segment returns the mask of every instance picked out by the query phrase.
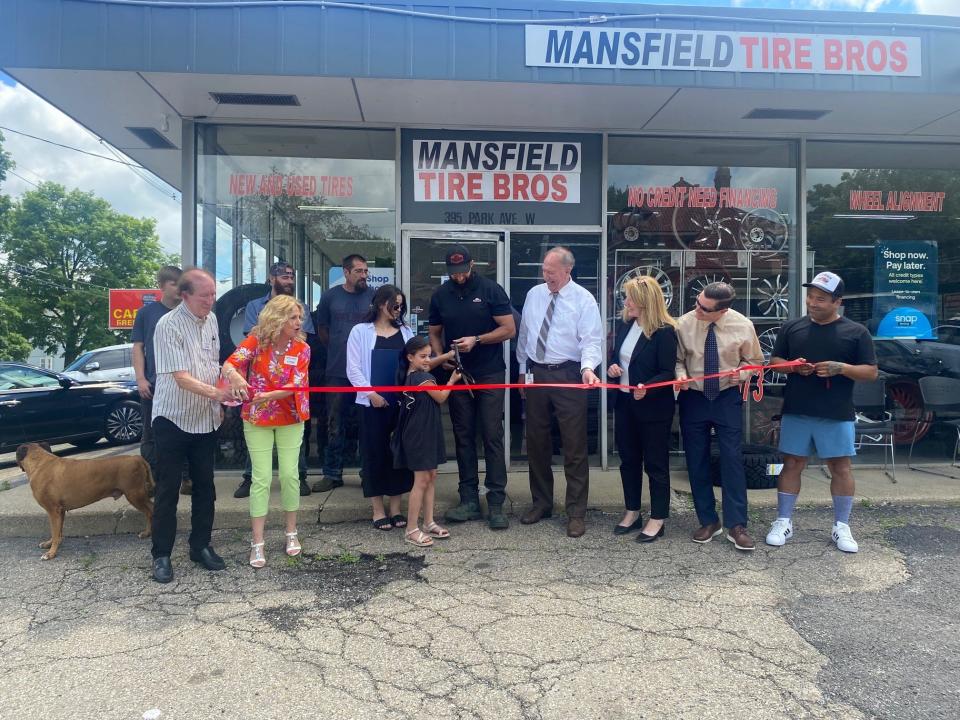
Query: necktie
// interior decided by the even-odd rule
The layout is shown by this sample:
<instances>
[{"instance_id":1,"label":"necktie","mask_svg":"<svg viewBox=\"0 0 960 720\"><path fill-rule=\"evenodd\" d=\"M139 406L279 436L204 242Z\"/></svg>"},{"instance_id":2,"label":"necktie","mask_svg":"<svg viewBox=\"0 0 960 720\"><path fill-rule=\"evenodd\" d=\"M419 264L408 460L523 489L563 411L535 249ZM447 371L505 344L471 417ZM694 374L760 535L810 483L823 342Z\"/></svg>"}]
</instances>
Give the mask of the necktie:
<instances>
[{"instance_id":1,"label":"necktie","mask_svg":"<svg viewBox=\"0 0 960 720\"><path fill-rule=\"evenodd\" d=\"M714 374L719 372L719 358L717 341L715 333L715 323L711 323L708 329L704 346L704 375ZM704 381L704 394L707 399L712 400L716 399L720 392L719 378L711 378Z\"/></svg>"},{"instance_id":2,"label":"necktie","mask_svg":"<svg viewBox=\"0 0 960 720\"><path fill-rule=\"evenodd\" d=\"M538 362L543 362L545 355L545 348L548 335L558 296L558 293L551 293L551 300L545 315L539 332L536 349L536 358Z\"/></svg>"}]
</instances>

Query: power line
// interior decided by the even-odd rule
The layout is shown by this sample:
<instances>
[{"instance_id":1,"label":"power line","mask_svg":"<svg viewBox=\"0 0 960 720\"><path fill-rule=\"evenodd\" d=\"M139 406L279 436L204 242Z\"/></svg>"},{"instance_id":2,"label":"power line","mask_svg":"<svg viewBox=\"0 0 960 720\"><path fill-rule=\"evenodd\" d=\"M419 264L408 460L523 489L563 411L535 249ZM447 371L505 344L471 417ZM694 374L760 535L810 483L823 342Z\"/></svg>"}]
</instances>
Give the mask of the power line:
<instances>
[{"instance_id":1,"label":"power line","mask_svg":"<svg viewBox=\"0 0 960 720\"><path fill-rule=\"evenodd\" d=\"M173 193L169 192L164 188L152 181L149 177L144 175L131 165L127 165L134 174L150 186L179 203L181 200L177 196L175 192ZM112 154L119 157L119 153L104 141L100 138L99 142Z\"/></svg>"},{"instance_id":2,"label":"power line","mask_svg":"<svg viewBox=\"0 0 960 720\"><path fill-rule=\"evenodd\" d=\"M12 175L29 184L35 186L33 187L39 188L38 184L32 181L25 178L12 170L8 169L6 172L11 175Z\"/></svg>"},{"instance_id":3,"label":"power line","mask_svg":"<svg viewBox=\"0 0 960 720\"><path fill-rule=\"evenodd\" d=\"M90 152L73 146L68 145L20 131L4 126L0 126L0 130L4 130L10 132L39 141L94 157L100 159L135 168L146 169L141 165L128 162L115 158Z\"/></svg>"}]
</instances>

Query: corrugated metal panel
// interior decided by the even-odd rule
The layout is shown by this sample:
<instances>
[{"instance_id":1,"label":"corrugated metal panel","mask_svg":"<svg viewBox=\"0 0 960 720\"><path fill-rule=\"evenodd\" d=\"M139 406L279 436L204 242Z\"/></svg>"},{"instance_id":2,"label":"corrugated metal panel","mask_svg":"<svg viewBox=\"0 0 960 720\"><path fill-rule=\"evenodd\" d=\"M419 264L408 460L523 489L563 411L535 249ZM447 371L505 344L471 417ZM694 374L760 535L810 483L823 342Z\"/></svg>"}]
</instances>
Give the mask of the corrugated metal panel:
<instances>
[{"instance_id":1,"label":"corrugated metal panel","mask_svg":"<svg viewBox=\"0 0 960 720\"><path fill-rule=\"evenodd\" d=\"M945 30L904 28L896 23L948 23L928 16L742 10L578 2L468 0L466 4L367 2L387 8L476 17L565 21L597 14L670 13L679 17L611 22L607 26L662 27L860 34L910 34L924 37L924 75L919 78L892 78L686 71L531 68L524 66L524 28L520 25L493 25L389 14L364 9L291 7L212 8L122 7L67 0L0 0L0 67L20 67L254 74L314 74L355 77L448 79L632 85L654 85L756 89L960 93L960 32ZM719 12L728 19L712 20L702 15ZM769 20L760 24L745 19L759 17ZM844 22L826 27L817 22ZM883 22L883 28L863 25Z\"/></svg>"}]
</instances>

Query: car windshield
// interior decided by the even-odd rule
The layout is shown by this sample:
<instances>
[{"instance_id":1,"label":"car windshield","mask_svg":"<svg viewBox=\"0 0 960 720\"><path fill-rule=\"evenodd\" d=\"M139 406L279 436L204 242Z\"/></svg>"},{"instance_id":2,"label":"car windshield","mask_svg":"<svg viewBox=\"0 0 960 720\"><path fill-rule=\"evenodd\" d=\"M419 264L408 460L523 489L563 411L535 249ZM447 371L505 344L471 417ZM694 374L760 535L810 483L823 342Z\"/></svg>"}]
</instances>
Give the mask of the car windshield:
<instances>
[{"instance_id":1,"label":"car windshield","mask_svg":"<svg viewBox=\"0 0 960 720\"><path fill-rule=\"evenodd\" d=\"M82 369L85 364L93 357L93 352L87 352L78 357L75 361L65 368L65 371L73 371Z\"/></svg>"}]
</instances>

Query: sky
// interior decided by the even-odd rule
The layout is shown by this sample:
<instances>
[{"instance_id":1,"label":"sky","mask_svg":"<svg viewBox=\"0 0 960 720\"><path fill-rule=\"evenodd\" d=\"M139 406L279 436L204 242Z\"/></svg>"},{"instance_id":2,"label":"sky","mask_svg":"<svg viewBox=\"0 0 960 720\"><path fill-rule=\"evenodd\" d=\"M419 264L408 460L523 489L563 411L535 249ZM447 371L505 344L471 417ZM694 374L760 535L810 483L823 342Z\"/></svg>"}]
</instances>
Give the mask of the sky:
<instances>
[{"instance_id":1,"label":"sky","mask_svg":"<svg viewBox=\"0 0 960 720\"><path fill-rule=\"evenodd\" d=\"M22 178L10 175L0 188L0 192L16 196L43 180L56 181L68 187L93 192L109 201L118 211L138 217L156 218L159 237L165 249L171 252L180 251L180 210L179 193L152 174L20 136L12 132L0 131L5 134L4 148L11 153L17 166L14 172ZM49 104L0 72L0 125L102 155L112 156L111 149L94 135ZM960 16L960 0L672 0L672 4L689 6L858 11Z\"/></svg>"}]
</instances>

